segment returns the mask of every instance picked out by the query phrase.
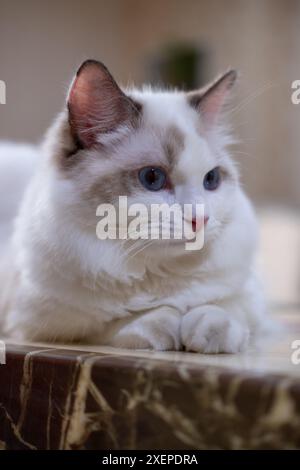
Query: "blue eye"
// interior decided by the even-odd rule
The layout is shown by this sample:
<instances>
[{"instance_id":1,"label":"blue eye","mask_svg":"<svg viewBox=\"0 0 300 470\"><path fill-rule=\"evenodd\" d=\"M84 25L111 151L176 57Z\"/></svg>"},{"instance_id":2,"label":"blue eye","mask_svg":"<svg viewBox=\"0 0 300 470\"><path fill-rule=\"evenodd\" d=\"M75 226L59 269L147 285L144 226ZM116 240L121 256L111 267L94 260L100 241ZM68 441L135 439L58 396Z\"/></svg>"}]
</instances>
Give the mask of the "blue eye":
<instances>
[{"instance_id":1,"label":"blue eye","mask_svg":"<svg viewBox=\"0 0 300 470\"><path fill-rule=\"evenodd\" d=\"M210 190L210 191L214 190L218 188L221 182L221 174L220 169L221 168L217 167L207 173L204 178L203 185L206 190Z\"/></svg>"},{"instance_id":2,"label":"blue eye","mask_svg":"<svg viewBox=\"0 0 300 470\"><path fill-rule=\"evenodd\" d=\"M161 168L145 167L146 168L142 168L139 172L139 179L142 185L147 189L151 191L156 191L160 190L165 186L166 180L166 173Z\"/></svg>"}]
</instances>

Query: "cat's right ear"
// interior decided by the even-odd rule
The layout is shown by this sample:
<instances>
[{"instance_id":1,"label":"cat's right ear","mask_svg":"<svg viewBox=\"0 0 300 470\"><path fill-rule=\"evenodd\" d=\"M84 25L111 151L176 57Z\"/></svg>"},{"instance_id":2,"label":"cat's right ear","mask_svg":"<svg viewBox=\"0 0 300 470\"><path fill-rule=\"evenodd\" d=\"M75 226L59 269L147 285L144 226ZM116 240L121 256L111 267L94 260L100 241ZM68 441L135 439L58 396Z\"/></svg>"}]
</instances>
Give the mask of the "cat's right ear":
<instances>
[{"instance_id":1,"label":"cat's right ear","mask_svg":"<svg viewBox=\"0 0 300 470\"><path fill-rule=\"evenodd\" d=\"M190 104L200 115L206 128L210 128L218 121L231 90L237 79L237 72L234 70L229 70L221 76L216 79L215 81L204 88L187 94L188 100Z\"/></svg>"},{"instance_id":2,"label":"cat's right ear","mask_svg":"<svg viewBox=\"0 0 300 470\"><path fill-rule=\"evenodd\" d=\"M115 131L119 126L124 125L130 126L135 122L140 110L138 104L136 103L121 90L108 70L105 65L100 62L92 60L87 60L80 67L71 85L67 102L69 114L69 121L72 133L78 144L84 148L89 148L98 143L101 143L101 136Z\"/></svg>"}]
</instances>

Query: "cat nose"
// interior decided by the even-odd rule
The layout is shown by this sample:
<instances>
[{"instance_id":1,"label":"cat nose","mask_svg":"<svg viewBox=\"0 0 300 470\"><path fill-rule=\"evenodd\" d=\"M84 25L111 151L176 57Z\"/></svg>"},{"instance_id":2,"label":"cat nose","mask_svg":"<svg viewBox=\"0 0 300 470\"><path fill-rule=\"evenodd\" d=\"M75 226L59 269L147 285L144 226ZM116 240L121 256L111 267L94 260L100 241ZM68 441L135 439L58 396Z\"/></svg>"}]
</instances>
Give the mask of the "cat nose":
<instances>
[{"instance_id":1,"label":"cat nose","mask_svg":"<svg viewBox=\"0 0 300 470\"><path fill-rule=\"evenodd\" d=\"M192 229L195 233L202 225L202 219L193 218L192 221ZM204 225L206 225L209 219L209 217L210 216L206 215L204 217Z\"/></svg>"}]
</instances>

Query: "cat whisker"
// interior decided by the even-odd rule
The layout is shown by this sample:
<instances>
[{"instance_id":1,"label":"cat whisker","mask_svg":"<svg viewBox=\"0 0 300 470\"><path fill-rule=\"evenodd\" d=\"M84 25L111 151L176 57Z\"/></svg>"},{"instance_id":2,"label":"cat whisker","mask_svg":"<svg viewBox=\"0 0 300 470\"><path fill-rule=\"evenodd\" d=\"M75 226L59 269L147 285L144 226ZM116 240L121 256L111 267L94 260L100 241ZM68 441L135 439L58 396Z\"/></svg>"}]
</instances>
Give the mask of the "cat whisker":
<instances>
[{"instance_id":1,"label":"cat whisker","mask_svg":"<svg viewBox=\"0 0 300 470\"><path fill-rule=\"evenodd\" d=\"M247 97L239 104L235 107L229 111L227 112L227 116L229 116L238 112L243 109L249 104L264 93L266 91L274 87L278 86L277 84L269 82L254 92L252 93Z\"/></svg>"},{"instance_id":2,"label":"cat whisker","mask_svg":"<svg viewBox=\"0 0 300 470\"><path fill-rule=\"evenodd\" d=\"M130 255L127 259L127 261L132 260L132 258L143 251L147 248L148 248L152 245L158 241L156 240L148 240L147 243L146 243L135 252Z\"/></svg>"}]
</instances>

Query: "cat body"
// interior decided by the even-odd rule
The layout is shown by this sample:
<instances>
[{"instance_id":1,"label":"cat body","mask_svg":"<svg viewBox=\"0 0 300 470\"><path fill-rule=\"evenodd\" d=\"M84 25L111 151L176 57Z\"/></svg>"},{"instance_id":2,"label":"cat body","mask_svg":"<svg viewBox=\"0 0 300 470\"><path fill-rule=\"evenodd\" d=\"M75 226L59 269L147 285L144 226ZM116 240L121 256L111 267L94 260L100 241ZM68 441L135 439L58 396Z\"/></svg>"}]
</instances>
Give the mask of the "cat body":
<instances>
[{"instance_id":1,"label":"cat body","mask_svg":"<svg viewBox=\"0 0 300 470\"><path fill-rule=\"evenodd\" d=\"M256 220L251 204L240 187L237 170L227 150L231 139L221 123L222 108L235 79L235 73L230 71L206 89L191 93L145 89L121 90L103 64L88 60L80 68L70 88L67 108L61 113L48 133L40 153L37 168L29 183L17 217L7 253L11 275L6 277L6 302L2 301L3 332L28 340L104 344L121 347L163 350L187 350L207 353L238 352L245 348L250 338L262 331L266 323L264 301L253 267L257 236ZM182 221L189 232L205 227L204 248L188 252L182 240L99 240L96 235L97 207L102 203L117 205L119 195L127 197L129 204L142 203L148 207L152 204L205 204L205 219L196 223L193 216ZM157 190L160 177L165 184ZM143 176L141 169L146 169L146 181Z\"/></svg>"}]
</instances>

